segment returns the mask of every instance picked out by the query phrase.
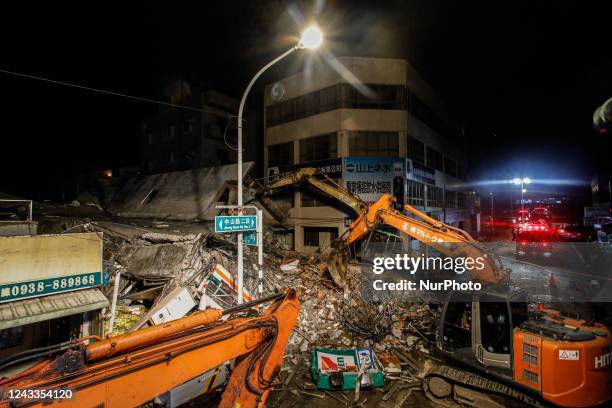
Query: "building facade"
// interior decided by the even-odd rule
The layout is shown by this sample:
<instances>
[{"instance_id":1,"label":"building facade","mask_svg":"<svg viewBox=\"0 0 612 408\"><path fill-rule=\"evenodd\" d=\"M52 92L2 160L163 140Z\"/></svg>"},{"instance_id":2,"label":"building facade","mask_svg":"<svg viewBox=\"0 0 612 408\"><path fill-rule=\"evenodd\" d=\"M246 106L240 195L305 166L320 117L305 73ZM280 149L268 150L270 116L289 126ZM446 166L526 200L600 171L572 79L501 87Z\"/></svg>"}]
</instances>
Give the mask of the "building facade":
<instances>
[{"instance_id":1,"label":"building facade","mask_svg":"<svg viewBox=\"0 0 612 408\"><path fill-rule=\"evenodd\" d=\"M163 96L168 103L194 108L193 110L161 105L157 114L143 122L141 141L141 168L144 173L157 173L183 170L235 163L237 159L237 115L239 100L213 90L208 90L181 79L168 84L163 90ZM248 111L244 121L243 136L245 161L254 161L256 144L254 140L256 127L256 116Z\"/></svg>"},{"instance_id":2,"label":"building facade","mask_svg":"<svg viewBox=\"0 0 612 408\"><path fill-rule=\"evenodd\" d=\"M306 166L314 166L369 203L384 193L394 194L400 203L408 203L434 217L460 227L469 222L468 195L457 188L465 177L466 154L446 137L454 132L443 106L430 87L404 59L339 57L335 64L321 64L267 86L264 93L264 170L268 176ZM295 249L307 252L326 246L336 237L344 233L352 217L333 203L302 189L298 191L287 201L295 226L292 238Z\"/></svg>"}]
</instances>

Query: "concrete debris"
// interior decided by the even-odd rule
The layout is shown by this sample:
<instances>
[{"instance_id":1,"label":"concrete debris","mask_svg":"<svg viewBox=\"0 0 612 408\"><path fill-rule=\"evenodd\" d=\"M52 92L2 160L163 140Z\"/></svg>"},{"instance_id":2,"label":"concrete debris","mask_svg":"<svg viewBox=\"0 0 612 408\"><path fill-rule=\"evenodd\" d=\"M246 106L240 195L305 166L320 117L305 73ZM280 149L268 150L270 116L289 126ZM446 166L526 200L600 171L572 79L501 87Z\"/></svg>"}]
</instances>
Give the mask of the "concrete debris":
<instances>
[{"instance_id":1,"label":"concrete debris","mask_svg":"<svg viewBox=\"0 0 612 408\"><path fill-rule=\"evenodd\" d=\"M391 406L413 395L404 388L392 388L394 384L420 386L420 376L432 358L429 354L434 335L434 310L424 303L379 302L362 297L360 282L361 268L355 262L347 265L343 289L333 282L321 254L306 257L286 247L268 232L264 236L264 265L263 296L288 288L297 289L301 305L297 325L287 345L285 362L281 374L282 390L275 393L270 406L291 406L290 398L309 398L329 404L337 404L339 399L349 406L354 397L335 390L322 393L303 387L308 382L312 382L308 355L316 348L341 349L372 349L378 357L378 365L384 369L385 391L380 393L363 389L358 405L377 406L385 396ZM121 271L118 303L115 316L114 336L147 324L158 324L207 307L228 307L235 303L236 296L235 283L237 279L236 245L231 236L215 235L205 228L186 228L172 221L159 223L148 220L143 224L95 221L89 219L49 218L60 231L103 231L105 293L110 297L113 291L114 276ZM244 298L258 298L257 249L245 246ZM190 300L176 309L171 301L177 296ZM151 316L162 313L165 317L156 322ZM167 225L163 231L154 225ZM46 231L55 232L46 225ZM282 402L274 404L276 397Z\"/></svg>"},{"instance_id":2,"label":"concrete debris","mask_svg":"<svg viewBox=\"0 0 612 408\"><path fill-rule=\"evenodd\" d=\"M281 264L280 269L283 271L292 271L297 269L299 264L299 259L294 259L296 260L291 260L284 262L286 263Z\"/></svg>"}]
</instances>

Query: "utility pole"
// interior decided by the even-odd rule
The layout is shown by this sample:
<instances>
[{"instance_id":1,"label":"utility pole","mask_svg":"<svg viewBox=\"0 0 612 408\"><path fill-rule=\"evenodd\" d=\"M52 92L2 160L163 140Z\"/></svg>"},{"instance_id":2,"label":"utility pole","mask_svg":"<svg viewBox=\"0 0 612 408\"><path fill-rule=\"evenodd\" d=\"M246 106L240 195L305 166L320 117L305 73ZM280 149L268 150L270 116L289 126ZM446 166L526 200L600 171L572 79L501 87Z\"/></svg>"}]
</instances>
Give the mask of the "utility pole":
<instances>
[{"instance_id":1,"label":"utility pole","mask_svg":"<svg viewBox=\"0 0 612 408\"><path fill-rule=\"evenodd\" d=\"M494 202L494 196L493 192L491 192L489 193L490 197L490 218L491 230L493 233L494 229L494 212L493 208Z\"/></svg>"},{"instance_id":2,"label":"utility pole","mask_svg":"<svg viewBox=\"0 0 612 408\"><path fill-rule=\"evenodd\" d=\"M243 197L243 130L243 113L247 97L256 80L269 68L295 51L301 49L315 49L319 47L323 40L322 32L315 26L311 26L304 31L298 43L270 62L260 69L250 81L242 96L239 107L237 121L238 133L237 150L237 184L237 200L239 215L242 215ZM244 256L243 249L243 233L239 232L237 238L237 250L238 298L237 300L239 304L243 303L243 260Z\"/></svg>"}]
</instances>

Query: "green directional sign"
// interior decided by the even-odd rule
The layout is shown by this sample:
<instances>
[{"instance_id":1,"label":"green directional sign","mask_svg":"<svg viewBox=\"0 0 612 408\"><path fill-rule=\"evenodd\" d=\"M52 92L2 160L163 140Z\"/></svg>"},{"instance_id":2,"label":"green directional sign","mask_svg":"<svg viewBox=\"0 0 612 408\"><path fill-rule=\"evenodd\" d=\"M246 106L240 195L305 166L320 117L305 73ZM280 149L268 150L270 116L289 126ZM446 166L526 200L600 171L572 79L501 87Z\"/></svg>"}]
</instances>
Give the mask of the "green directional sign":
<instances>
[{"instance_id":1,"label":"green directional sign","mask_svg":"<svg viewBox=\"0 0 612 408\"><path fill-rule=\"evenodd\" d=\"M243 235L243 241L242 239L243 244L253 246L257 246L257 232L253 231L254 232L247 232L247 233Z\"/></svg>"},{"instance_id":2,"label":"green directional sign","mask_svg":"<svg viewBox=\"0 0 612 408\"><path fill-rule=\"evenodd\" d=\"M256 230L257 226L257 217L254 215L246 215L242 216L215 216L215 232L218 233L236 232L247 231L251 231Z\"/></svg>"}]
</instances>

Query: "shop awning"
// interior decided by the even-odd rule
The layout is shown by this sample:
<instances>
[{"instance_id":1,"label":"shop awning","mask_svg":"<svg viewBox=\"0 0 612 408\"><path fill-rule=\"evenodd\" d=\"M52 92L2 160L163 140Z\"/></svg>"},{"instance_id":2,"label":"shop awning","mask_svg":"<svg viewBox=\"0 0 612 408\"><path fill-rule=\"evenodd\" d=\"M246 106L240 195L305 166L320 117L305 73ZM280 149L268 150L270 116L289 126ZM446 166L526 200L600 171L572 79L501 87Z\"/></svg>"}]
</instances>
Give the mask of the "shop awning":
<instances>
[{"instance_id":1,"label":"shop awning","mask_svg":"<svg viewBox=\"0 0 612 408\"><path fill-rule=\"evenodd\" d=\"M91 288L71 292L58 294L29 299L16 301L0 304L0 330L29 324L61 317L65 316L78 314L103 308L109 306L109 301L98 288Z\"/></svg>"}]
</instances>

